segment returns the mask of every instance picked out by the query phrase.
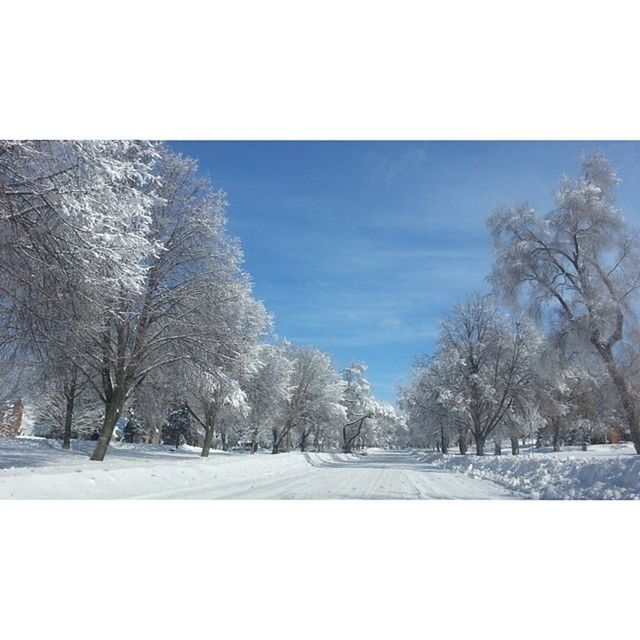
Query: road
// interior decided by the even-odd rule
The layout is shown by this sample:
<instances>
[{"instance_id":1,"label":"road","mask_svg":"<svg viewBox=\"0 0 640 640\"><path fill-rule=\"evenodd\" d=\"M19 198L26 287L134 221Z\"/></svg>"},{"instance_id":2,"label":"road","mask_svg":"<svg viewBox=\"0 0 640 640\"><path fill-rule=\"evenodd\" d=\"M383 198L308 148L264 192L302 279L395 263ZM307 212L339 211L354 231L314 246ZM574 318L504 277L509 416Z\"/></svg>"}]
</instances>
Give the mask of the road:
<instances>
[{"instance_id":1,"label":"road","mask_svg":"<svg viewBox=\"0 0 640 640\"><path fill-rule=\"evenodd\" d=\"M493 483L475 479L453 472L435 468L421 461L415 452L374 451L365 456L339 454L297 453L273 457L268 461L281 462L281 468L272 468L260 474L237 463L233 478L218 477L209 482L176 490L153 492L140 497L160 499L347 499L500 499L517 497L515 494ZM260 465L265 457L253 457L254 463Z\"/></svg>"}]
</instances>

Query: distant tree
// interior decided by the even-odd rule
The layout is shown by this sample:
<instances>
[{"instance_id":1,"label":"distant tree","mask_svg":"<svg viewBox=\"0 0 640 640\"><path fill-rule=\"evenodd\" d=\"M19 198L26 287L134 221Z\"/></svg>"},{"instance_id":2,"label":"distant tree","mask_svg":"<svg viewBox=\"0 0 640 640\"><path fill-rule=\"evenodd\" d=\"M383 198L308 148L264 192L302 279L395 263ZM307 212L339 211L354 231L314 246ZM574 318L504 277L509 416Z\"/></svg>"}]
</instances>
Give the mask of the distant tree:
<instances>
[{"instance_id":1,"label":"distant tree","mask_svg":"<svg viewBox=\"0 0 640 640\"><path fill-rule=\"evenodd\" d=\"M453 395L451 389L447 387L446 372L437 354L431 358L421 360L413 369L410 383L399 392L399 405L406 415L414 446L432 446L444 454L448 453L450 443L454 441L458 443L461 453L466 453L466 442L468 427L453 413L451 405Z\"/></svg>"},{"instance_id":2,"label":"distant tree","mask_svg":"<svg viewBox=\"0 0 640 640\"><path fill-rule=\"evenodd\" d=\"M373 417L376 407L375 401L369 382L365 376L367 367L363 362L353 361L345 369L343 373L344 384L343 401L346 413L346 421L342 428L342 448L345 453L351 452L355 445L361 444L366 421Z\"/></svg>"},{"instance_id":3,"label":"distant tree","mask_svg":"<svg viewBox=\"0 0 640 640\"><path fill-rule=\"evenodd\" d=\"M187 406L183 403L176 403L173 408L169 413L166 424L163 430L163 444L172 445L177 448L183 443L194 444L194 440L197 442L198 435L197 430L192 424L191 414Z\"/></svg>"},{"instance_id":4,"label":"distant tree","mask_svg":"<svg viewBox=\"0 0 640 640\"><path fill-rule=\"evenodd\" d=\"M328 355L312 347L297 347L287 345L287 358L293 363L289 383L289 393L281 414L281 422L272 426L272 453L279 453L285 439L292 436L293 432L328 420L341 421L344 417L344 409L341 404L343 386L339 375L333 366Z\"/></svg>"},{"instance_id":5,"label":"distant tree","mask_svg":"<svg viewBox=\"0 0 640 640\"><path fill-rule=\"evenodd\" d=\"M476 296L456 307L452 314L443 321L439 344L438 358L443 388L450 398L448 403L456 421L465 426L474 437L477 455L484 455L486 439L494 435L516 400L529 386L540 344L539 334L528 324L518 321L511 323L507 317L498 310L489 296Z\"/></svg>"},{"instance_id":6,"label":"distant tree","mask_svg":"<svg viewBox=\"0 0 640 640\"><path fill-rule=\"evenodd\" d=\"M125 426L123 430L123 441L129 443L142 443L148 441L148 432L143 423L137 415L133 407L130 407L127 412L127 417Z\"/></svg>"},{"instance_id":7,"label":"distant tree","mask_svg":"<svg viewBox=\"0 0 640 640\"><path fill-rule=\"evenodd\" d=\"M190 412L204 430L204 437L201 455L207 457L213 444L216 431L219 436L222 449L227 450L231 426L241 421L248 411L246 396L236 380L220 372L214 374L201 370L195 370L191 376L189 397L193 399L192 404L196 407L197 413L189 403L188 407Z\"/></svg>"},{"instance_id":8,"label":"distant tree","mask_svg":"<svg viewBox=\"0 0 640 640\"><path fill-rule=\"evenodd\" d=\"M251 446L251 453L255 453L260 442L266 442L273 429L278 429L292 390L290 383L293 366L293 359L287 355L290 350L290 345L264 345L260 347L254 372L248 376L245 387L249 411L247 418L247 433Z\"/></svg>"}]
</instances>

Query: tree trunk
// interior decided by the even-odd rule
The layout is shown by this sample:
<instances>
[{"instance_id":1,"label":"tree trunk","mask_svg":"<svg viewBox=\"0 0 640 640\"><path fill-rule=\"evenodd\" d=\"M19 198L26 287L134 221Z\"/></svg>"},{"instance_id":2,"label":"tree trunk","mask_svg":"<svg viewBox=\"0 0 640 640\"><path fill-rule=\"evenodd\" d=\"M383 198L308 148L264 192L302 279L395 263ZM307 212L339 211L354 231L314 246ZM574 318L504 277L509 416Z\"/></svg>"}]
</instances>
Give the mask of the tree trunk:
<instances>
[{"instance_id":1,"label":"tree trunk","mask_svg":"<svg viewBox=\"0 0 640 640\"><path fill-rule=\"evenodd\" d=\"M494 439L494 455L498 456L502 455L501 439Z\"/></svg>"},{"instance_id":2,"label":"tree trunk","mask_svg":"<svg viewBox=\"0 0 640 640\"><path fill-rule=\"evenodd\" d=\"M205 435L201 455L201 457L208 457L209 455L213 440L214 430L213 425L209 425L205 427Z\"/></svg>"},{"instance_id":3,"label":"tree trunk","mask_svg":"<svg viewBox=\"0 0 640 640\"><path fill-rule=\"evenodd\" d=\"M103 461L105 456L117 422L119 418L124 405L125 397L124 392L118 391L113 396L111 400L106 406L105 414L102 429L94 451L90 459L94 461Z\"/></svg>"},{"instance_id":4,"label":"tree trunk","mask_svg":"<svg viewBox=\"0 0 640 640\"><path fill-rule=\"evenodd\" d=\"M485 455L484 454L485 442L485 437L478 435L473 434L475 435L474 436L476 447L476 455L481 456Z\"/></svg>"},{"instance_id":5,"label":"tree trunk","mask_svg":"<svg viewBox=\"0 0 640 640\"><path fill-rule=\"evenodd\" d=\"M301 439L300 448L301 452L306 452L307 448L306 443L308 434L304 431L303 430Z\"/></svg>"},{"instance_id":6,"label":"tree trunk","mask_svg":"<svg viewBox=\"0 0 640 640\"><path fill-rule=\"evenodd\" d=\"M161 440L161 429L158 427L154 425L153 427L152 425L149 441L150 444L159 444Z\"/></svg>"},{"instance_id":7,"label":"tree trunk","mask_svg":"<svg viewBox=\"0 0 640 640\"><path fill-rule=\"evenodd\" d=\"M468 445L466 437L462 435L458 436L458 441L459 451L461 455L466 455L468 450Z\"/></svg>"},{"instance_id":8,"label":"tree trunk","mask_svg":"<svg viewBox=\"0 0 640 640\"><path fill-rule=\"evenodd\" d=\"M558 419L554 419L552 422L552 426L553 430L552 434L552 443L554 452L560 452L561 448L560 443L560 423Z\"/></svg>"},{"instance_id":9,"label":"tree trunk","mask_svg":"<svg viewBox=\"0 0 640 640\"><path fill-rule=\"evenodd\" d=\"M252 455L256 453L258 445L255 437L254 436L251 442L250 453Z\"/></svg>"},{"instance_id":10,"label":"tree trunk","mask_svg":"<svg viewBox=\"0 0 640 640\"><path fill-rule=\"evenodd\" d=\"M581 440L581 447L582 451L587 451L588 449L588 444L590 444L590 439L586 432L583 429Z\"/></svg>"},{"instance_id":11,"label":"tree trunk","mask_svg":"<svg viewBox=\"0 0 640 640\"><path fill-rule=\"evenodd\" d=\"M75 365L73 365L68 386L65 383L64 393L66 400L65 420L64 427L62 448L67 450L70 449L72 424L75 399L77 391L77 369Z\"/></svg>"},{"instance_id":12,"label":"tree trunk","mask_svg":"<svg viewBox=\"0 0 640 640\"><path fill-rule=\"evenodd\" d=\"M441 424L440 428L441 434L441 445L442 453L444 454L448 454L448 444L445 432L443 427Z\"/></svg>"},{"instance_id":13,"label":"tree trunk","mask_svg":"<svg viewBox=\"0 0 640 640\"><path fill-rule=\"evenodd\" d=\"M520 446L519 441L517 436L511 436L510 440L511 442L511 449L512 455L518 455L520 452Z\"/></svg>"},{"instance_id":14,"label":"tree trunk","mask_svg":"<svg viewBox=\"0 0 640 640\"><path fill-rule=\"evenodd\" d=\"M75 393L75 388L68 394L66 394L66 406L64 430L62 448L66 450L70 449L73 413L74 409Z\"/></svg>"},{"instance_id":15,"label":"tree trunk","mask_svg":"<svg viewBox=\"0 0 640 640\"><path fill-rule=\"evenodd\" d=\"M364 421L372 416L370 415L366 415L349 423L343 426L343 453L351 453L354 445L358 439L360 435ZM348 427L357 423L358 425L357 429L353 435L349 436L348 433Z\"/></svg>"},{"instance_id":16,"label":"tree trunk","mask_svg":"<svg viewBox=\"0 0 640 640\"><path fill-rule=\"evenodd\" d=\"M347 434L347 425L343 425L343 445L342 449L344 453L350 453L351 449L351 445Z\"/></svg>"},{"instance_id":17,"label":"tree trunk","mask_svg":"<svg viewBox=\"0 0 640 640\"><path fill-rule=\"evenodd\" d=\"M278 432L276 429L272 429L273 441L272 450L272 454L278 454L279 450L280 444L282 437L279 437Z\"/></svg>"},{"instance_id":18,"label":"tree trunk","mask_svg":"<svg viewBox=\"0 0 640 640\"><path fill-rule=\"evenodd\" d=\"M222 450L227 452L228 448L228 444L227 440L226 431L221 432L221 436Z\"/></svg>"},{"instance_id":19,"label":"tree trunk","mask_svg":"<svg viewBox=\"0 0 640 640\"><path fill-rule=\"evenodd\" d=\"M597 350L604 362L608 372L613 382L624 410L634 446L637 454L640 454L640 421L636 409L634 399L628 388L627 381L615 362L610 349L596 345Z\"/></svg>"}]
</instances>

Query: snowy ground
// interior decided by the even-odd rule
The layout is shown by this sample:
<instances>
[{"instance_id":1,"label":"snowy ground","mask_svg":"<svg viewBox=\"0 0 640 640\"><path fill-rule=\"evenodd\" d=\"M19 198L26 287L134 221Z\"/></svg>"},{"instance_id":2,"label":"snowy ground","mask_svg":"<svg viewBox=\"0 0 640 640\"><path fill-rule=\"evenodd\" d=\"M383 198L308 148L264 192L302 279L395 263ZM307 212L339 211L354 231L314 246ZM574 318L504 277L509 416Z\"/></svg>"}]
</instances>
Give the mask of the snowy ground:
<instances>
[{"instance_id":1,"label":"snowy ground","mask_svg":"<svg viewBox=\"0 0 640 640\"><path fill-rule=\"evenodd\" d=\"M535 499L640 499L640 459L631 443L623 443L616 445L590 445L586 452L577 447L567 447L555 454L550 448L524 448L521 455L486 456L481 458L474 456L447 455L424 453L421 458L425 462L441 469L446 469L462 473L472 478L489 480Z\"/></svg>"},{"instance_id":2,"label":"snowy ground","mask_svg":"<svg viewBox=\"0 0 640 640\"><path fill-rule=\"evenodd\" d=\"M169 499L498 499L508 498L640 499L640 459L630 444L591 446L586 453L572 447L556 454L547 449L524 449L521 456L502 455L484 457L436 454L427 452L370 450L367 455L292 452L279 455L213 452L209 458L200 458L198 449L185 447L176 452L165 446L113 444L104 463L91 462L87 457L93 448L93 442L74 442L72 451L63 452L59 442L38 438L0 439L0 498L36 498L95 499L130 498Z\"/></svg>"},{"instance_id":3,"label":"snowy ground","mask_svg":"<svg viewBox=\"0 0 640 640\"><path fill-rule=\"evenodd\" d=\"M491 481L477 479L446 469L439 469L415 452L371 451L365 456L292 452L278 455L215 452L208 458L200 458L197 450L188 448L175 453L165 446L115 444L102 463L91 462L87 457L95 443L74 441L72 452L63 451L58 442L34 438L0 439L0 498L36 498L93 499L128 498L173 499L487 499L522 497Z\"/></svg>"}]
</instances>

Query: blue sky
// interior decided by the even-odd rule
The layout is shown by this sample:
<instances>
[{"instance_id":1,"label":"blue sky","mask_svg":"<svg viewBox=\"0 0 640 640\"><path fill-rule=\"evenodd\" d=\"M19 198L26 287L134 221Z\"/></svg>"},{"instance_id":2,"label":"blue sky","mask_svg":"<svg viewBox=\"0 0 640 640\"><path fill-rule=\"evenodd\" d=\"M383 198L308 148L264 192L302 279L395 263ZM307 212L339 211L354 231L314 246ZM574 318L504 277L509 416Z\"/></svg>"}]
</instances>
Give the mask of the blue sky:
<instances>
[{"instance_id":1,"label":"blue sky","mask_svg":"<svg viewBox=\"0 0 640 640\"><path fill-rule=\"evenodd\" d=\"M366 361L375 395L393 403L398 385L406 381L416 357L433 350L439 319L458 301L473 292L485 290L492 259L484 220L497 206L526 200L543 212L553 206L553 192L562 174L577 175L582 152L602 149L624 180L619 191L619 203L631 224L640 225L640 143L610 142L219 142L171 142L172 148L198 159L200 167L229 197L229 232L240 238L257 296L275 317L275 333L296 343L311 343L330 353L339 369L353 359Z\"/></svg>"}]
</instances>

